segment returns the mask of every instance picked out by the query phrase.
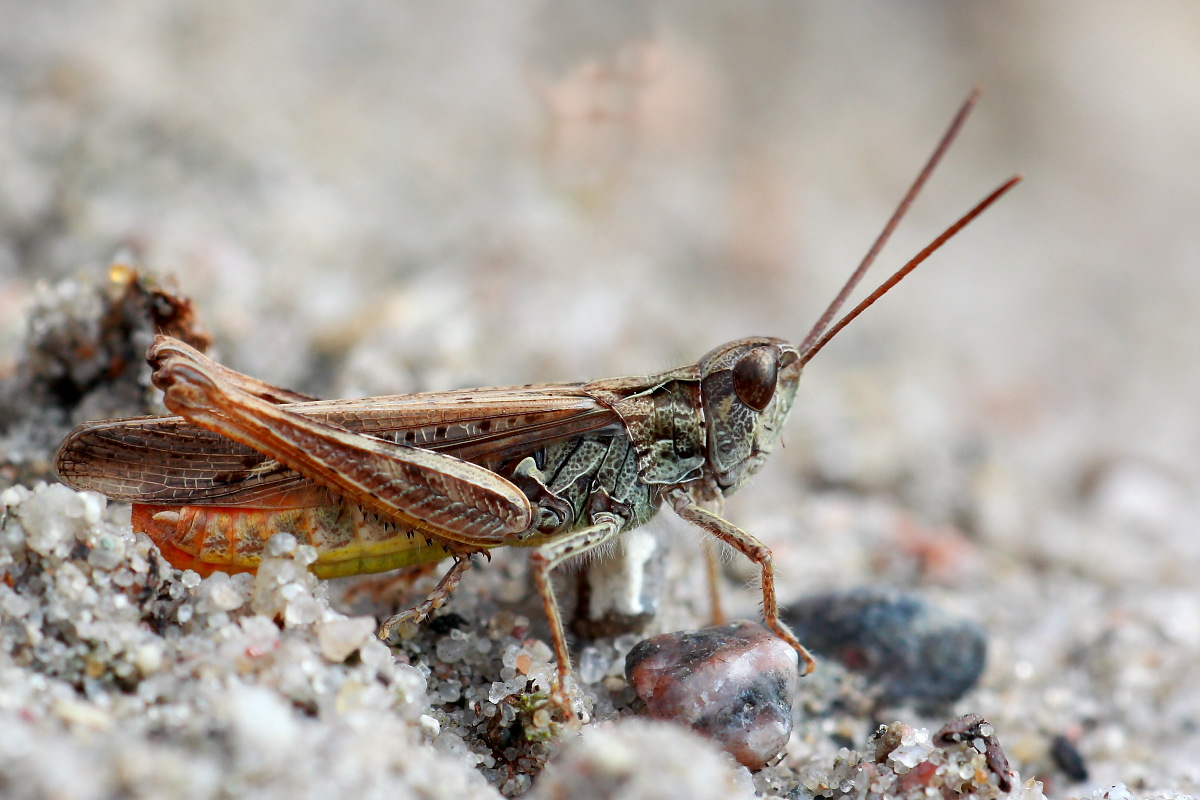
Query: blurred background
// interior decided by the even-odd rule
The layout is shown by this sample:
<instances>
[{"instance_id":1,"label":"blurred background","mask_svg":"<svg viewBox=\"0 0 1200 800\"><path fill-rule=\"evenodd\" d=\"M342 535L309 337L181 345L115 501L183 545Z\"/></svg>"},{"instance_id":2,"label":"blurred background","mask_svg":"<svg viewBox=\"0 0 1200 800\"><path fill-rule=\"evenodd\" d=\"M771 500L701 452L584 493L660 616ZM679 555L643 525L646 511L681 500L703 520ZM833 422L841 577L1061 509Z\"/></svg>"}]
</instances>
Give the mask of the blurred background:
<instances>
[{"instance_id":1,"label":"blurred background","mask_svg":"<svg viewBox=\"0 0 1200 800\"><path fill-rule=\"evenodd\" d=\"M776 547L786 595L870 581L940 587L992 631L991 690L1055 730L1078 726L1099 778L1187 787L1200 723L1200 603L1194 580L1200 561L1200 234L1200 7L1188 2L722 4L574 2L331 4L315 2L4 2L0 30L0 370L14 370L31 303L59 278L102 275L121 249L193 299L224 363L275 383L330 397L640 374L694 361L718 342L754 333L801 339L874 238L972 85L985 89L974 117L860 291L861 295L1014 171L1027 180L853 325L809 366L781 454L730 506L729 515Z\"/></svg>"}]
</instances>

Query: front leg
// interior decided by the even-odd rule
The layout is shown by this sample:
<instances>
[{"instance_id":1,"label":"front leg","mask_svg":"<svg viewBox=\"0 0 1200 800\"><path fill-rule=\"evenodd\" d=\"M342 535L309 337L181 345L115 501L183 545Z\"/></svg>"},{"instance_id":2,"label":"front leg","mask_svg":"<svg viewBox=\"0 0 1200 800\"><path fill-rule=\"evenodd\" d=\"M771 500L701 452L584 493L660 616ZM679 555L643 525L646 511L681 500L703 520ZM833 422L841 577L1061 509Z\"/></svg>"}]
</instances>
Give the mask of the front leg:
<instances>
[{"instance_id":1,"label":"front leg","mask_svg":"<svg viewBox=\"0 0 1200 800\"><path fill-rule=\"evenodd\" d=\"M804 663L804 675L810 673L815 667L815 660L787 626L779 618L774 582L771 551L754 537L715 514L699 507L693 499L682 487L676 486L666 491L666 498L679 516L705 530L736 549L761 567L761 583L763 599L763 613L766 624L777 636L795 649Z\"/></svg>"}]
</instances>

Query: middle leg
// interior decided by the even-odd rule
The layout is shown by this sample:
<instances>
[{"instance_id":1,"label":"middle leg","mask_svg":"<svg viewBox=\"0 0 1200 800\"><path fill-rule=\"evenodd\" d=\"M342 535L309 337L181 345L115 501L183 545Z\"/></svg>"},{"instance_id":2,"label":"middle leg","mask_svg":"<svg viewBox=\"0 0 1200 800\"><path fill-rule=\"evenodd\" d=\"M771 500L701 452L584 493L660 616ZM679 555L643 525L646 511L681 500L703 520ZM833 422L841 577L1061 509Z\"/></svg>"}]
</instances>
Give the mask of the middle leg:
<instances>
[{"instance_id":1,"label":"middle leg","mask_svg":"<svg viewBox=\"0 0 1200 800\"><path fill-rule=\"evenodd\" d=\"M557 663L558 675L556 693L564 692L566 678L571 674L571 663L566 641L564 628L550 574L553 569L573 557L591 551L616 537L624 524L624 519L614 513L605 511L593 515L591 525L582 529L561 535L530 553L530 564L535 583L542 600L549 627ZM559 703L568 709L570 704Z\"/></svg>"}]
</instances>

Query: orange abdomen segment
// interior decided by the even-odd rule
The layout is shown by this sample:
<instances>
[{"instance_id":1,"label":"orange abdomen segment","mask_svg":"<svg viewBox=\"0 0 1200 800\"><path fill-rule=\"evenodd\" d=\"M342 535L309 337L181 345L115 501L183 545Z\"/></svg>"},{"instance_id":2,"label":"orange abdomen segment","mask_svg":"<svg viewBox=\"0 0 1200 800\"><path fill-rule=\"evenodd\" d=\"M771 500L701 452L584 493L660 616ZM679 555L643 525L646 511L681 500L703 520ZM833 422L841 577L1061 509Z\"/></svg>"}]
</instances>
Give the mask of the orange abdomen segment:
<instances>
[{"instance_id":1,"label":"orange abdomen segment","mask_svg":"<svg viewBox=\"0 0 1200 800\"><path fill-rule=\"evenodd\" d=\"M133 505L133 531L146 533L159 548L164 558L178 569L192 569L204 577L215 571L231 573L255 571L262 559L267 540L276 533L291 533L300 544L315 547L319 558L308 568L320 578L380 572L417 564L435 562L450 555L436 540L429 540L423 533L383 520L352 505L343 504L280 510L234 507Z\"/></svg>"}]
</instances>

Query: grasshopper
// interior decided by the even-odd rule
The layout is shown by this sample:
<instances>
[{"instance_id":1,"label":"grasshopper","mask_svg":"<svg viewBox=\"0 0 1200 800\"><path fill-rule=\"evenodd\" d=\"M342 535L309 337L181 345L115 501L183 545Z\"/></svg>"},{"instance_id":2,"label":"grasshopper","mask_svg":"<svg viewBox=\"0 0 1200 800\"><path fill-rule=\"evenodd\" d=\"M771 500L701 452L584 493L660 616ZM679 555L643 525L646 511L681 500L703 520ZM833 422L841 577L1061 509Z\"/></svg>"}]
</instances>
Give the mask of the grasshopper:
<instances>
[{"instance_id":1,"label":"grasshopper","mask_svg":"<svg viewBox=\"0 0 1200 800\"><path fill-rule=\"evenodd\" d=\"M557 695L566 685L571 663L550 573L559 565L602 546L655 516L663 505L746 556L761 568L762 613L769 628L796 650L809 673L814 659L779 618L770 549L704 506L734 493L761 467L779 439L795 397L801 370L841 329L1016 183L1016 176L995 190L831 328L830 324L958 132L978 94L970 95L874 245L800 345L761 336L723 343L695 363L652 376L326 401L291 392L229 370L179 340L159 336L147 355L170 415L83 423L63 442L56 456L56 471L65 484L133 503L133 526L151 537L172 565L204 574L255 570L271 533L288 531L319 554L310 568L319 578L370 573L450 559L454 562L425 601L381 624L381 638L402 621L421 622L443 603L478 556L503 545L529 548L532 575L545 609L557 664Z\"/></svg>"}]
</instances>

